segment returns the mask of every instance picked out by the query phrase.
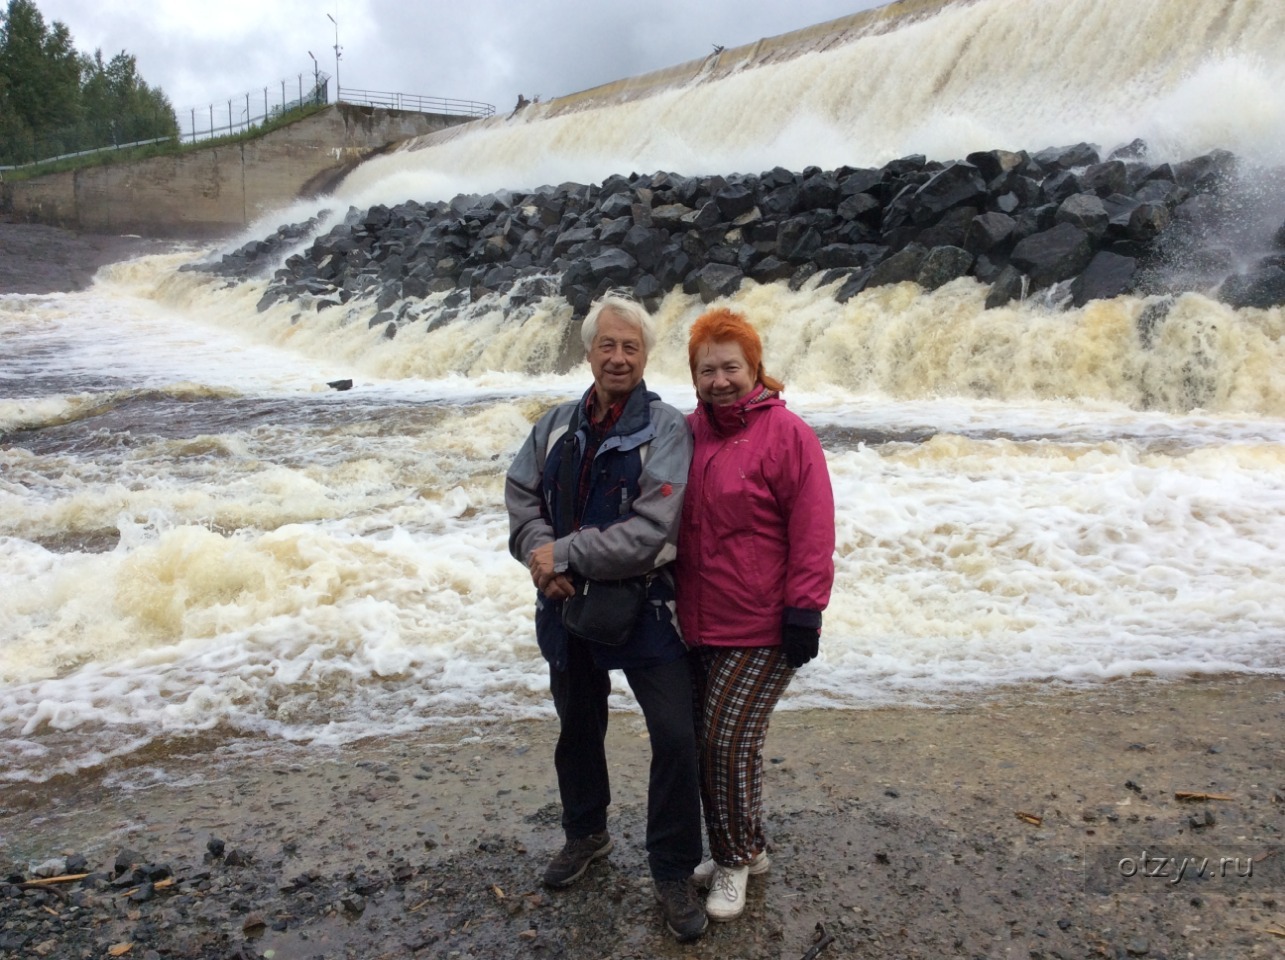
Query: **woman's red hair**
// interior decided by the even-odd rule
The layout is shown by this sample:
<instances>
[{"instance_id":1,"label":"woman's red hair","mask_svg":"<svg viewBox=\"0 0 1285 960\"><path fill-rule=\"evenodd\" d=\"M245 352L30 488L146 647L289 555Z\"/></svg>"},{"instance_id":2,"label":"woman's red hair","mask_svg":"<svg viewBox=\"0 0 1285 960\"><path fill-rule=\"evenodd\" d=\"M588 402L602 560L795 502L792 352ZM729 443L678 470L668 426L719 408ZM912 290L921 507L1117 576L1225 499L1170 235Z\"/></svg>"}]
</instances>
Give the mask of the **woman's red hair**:
<instances>
[{"instance_id":1,"label":"woman's red hair","mask_svg":"<svg viewBox=\"0 0 1285 960\"><path fill-rule=\"evenodd\" d=\"M697 355L701 347L710 343L734 342L739 346L748 366L755 370L756 379L767 388L778 392L784 389L783 383L765 374L762 363L762 345L759 336L744 316L725 307L719 307L708 311L696 319L689 334L689 363L694 383L696 379Z\"/></svg>"}]
</instances>

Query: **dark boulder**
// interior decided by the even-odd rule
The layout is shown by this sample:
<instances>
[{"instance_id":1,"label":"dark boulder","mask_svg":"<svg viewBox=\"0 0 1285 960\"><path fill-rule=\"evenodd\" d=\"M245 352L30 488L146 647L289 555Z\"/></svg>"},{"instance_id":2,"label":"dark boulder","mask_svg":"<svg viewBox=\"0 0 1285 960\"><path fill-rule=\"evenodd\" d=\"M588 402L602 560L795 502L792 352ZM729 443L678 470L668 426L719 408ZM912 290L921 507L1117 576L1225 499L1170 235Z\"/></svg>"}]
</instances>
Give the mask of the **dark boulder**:
<instances>
[{"instance_id":1,"label":"dark boulder","mask_svg":"<svg viewBox=\"0 0 1285 960\"><path fill-rule=\"evenodd\" d=\"M1083 190L1094 193L1100 197L1106 197L1112 194L1123 193L1128 189L1128 174L1126 165L1120 160L1110 160L1105 162L1091 165L1085 169L1080 178Z\"/></svg>"},{"instance_id":2,"label":"dark boulder","mask_svg":"<svg viewBox=\"0 0 1285 960\"><path fill-rule=\"evenodd\" d=\"M1127 236L1133 240L1148 242L1160 235L1171 223L1171 215L1165 204L1149 203L1140 203L1130 214L1127 229Z\"/></svg>"},{"instance_id":3,"label":"dark boulder","mask_svg":"<svg viewBox=\"0 0 1285 960\"><path fill-rule=\"evenodd\" d=\"M756 262L746 273L752 279L761 284L783 281L791 277L797 268L795 264L780 259L773 255L769 254Z\"/></svg>"},{"instance_id":4,"label":"dark boulder","mask_svg":"<svg viewBox=\"0 0 1285 960\"><path fill-rule=\"evenodd\" d=\"M1009 242L1015 231L1016 223L1012 217L1000 212L990 212L974 217L970 222L965 234L963 247L967 250L975 254L988 252L1004 248Z\"/></svg>"},{"instance_id":5,"label":"dark boulder","mask_svg":"<svg viewBox=\"0 0 1285 960\"><path fill-rule=\"evenodd\" d=\"M1063 221L1047 230L1026 237L1017 244L1012 253L1011 262L1016 268L1029 276L1035 289L1039 289L1075 276L1087 266L1094 252L1090 236L1084 229Z\"/></svg>"},{"instance_id":6,"label":"dark boulder","mask_svg":"<svg viewBox=\"0 0 1285 960\"><path fill-rule=\"evenodd\" d=\"M823 246L823 240L821 234L816 228L811 218L800 217L784 221L779 225L775 253L781 259L796 263L812 258L813 254Z\"/></svg>"},{"instance_id":7,"label":"dark boulder","mask_svg":"<svg viewBox=\"0 0 1285 960\"><path fill-rule=\"evenodd\" d=\"M1109 220L1109 216L1103 201L1094 193L1078 193L1066 199L1058 208L1055 218L1058 223L1069 223L1082 229L1097 240L1105 235Z\"/></svg>"},{"instance_id":8,"label":"dark boulder","mask_svg":"<svg viewBox=\"0 0 1285 960\"><path fill-rule=\"evenodd\" d=\"M925 257L915 279L926 290L934 290L959 277L966 275L973 264L974 256L963 248L955 246L940 246L931 249Z\"/></svg>"},{"instance_id":9,"label":"dark boulder","mask_svg":"<svg viewBox=\"0 0 1285 960\"><path fill-rule=\"evenodd\" d=\"M916 224L934 221L951 208L972 204L983 199L986 194L986 183L977 167L967 163L952 163L934 175L914 193L911 217Z\"/></svg>"},{"instance_id":10,"label":"dark boulder","mask_svg":"<svg viewBox=\"0 0 1285 960\"><path fill-rule=\"evenodd\" d=\"M850 221L857 221L873 225L877 224L881 218L882 209L878 201L870 195L865 193L856 193L843 199L836 207L836 212L842 219Z\"/></svg>"},{"instance_id":11,"label":"dark boulder","mask_svg":"<svg viewBox=\"0 0 1285 960\"><path fill-rule=\"evenodd\" d=\"M802 211L799 187L792 183L788 183L773 190L762 197L758 205L765 217L772 218L786 218Z\"/></svg>"},{"instance_id":12,"label":"dark boulder","mask_svg":"<svg viewBox=\"0 0 1285 960\"><path fill-rule=\"evenodd\" d=\"M1222 191L1236 176L1238 165L1237 157L1226 150L1215 150L1208 154L1178 163L1174 168L1176 182L1200 194Z\"/></svg>"},{"instance_id":13,"label":"dark boulder","mask_svg":"<svg viewBox=\"0 0 1285 960\"><path fill-rule=\"evenodd\" d=\"M1145 141L1138 137L1129 143L1116 148L1108 156L1108 160L1144 160L1150 151Z\"/></svg>"},{"instance_id":14,"label":"dark boulder","mask_svg":"<svg viewBox=\"0 0 1285 960\"><path fill-rule=\"evenodd\" d=\"M632 291L635 298L650 310L655 310L663 298L665 291L659 280L651 274L643 274L635 283Z\"/></svg>"},{"instance_id":15,"label":"dark boulder","mask_svg":"<svg viewBox=\"0 0 1285 960\"><path fill-rule=\"evenodd\" d=\"M617 192L603 198L599 208L602 217L612 219L632 216L632 210L634 203L633 199L628 192Z\"/></svg>"},{"instance_id":16,"label":"dark boulder","mask_svg":"<svg viewBox=\"0 0 1285 960\"><path fill-rule=\"evenodd\" d=\"M668 203L652 208L651 214L652 221L656 226L671 232L686 229L687 225L684 218L695 213L692 208L681 203Z\"/></svg>"},{"instance_id":17,"label":"dark boulder","mask_svg":"<svg viewBox=\"0 0 1285 960\"><path fill-rule=\"evenodd\" d=\"M807 178L799 187L798 202L799 210L804 211L832 208L837 204L841 196L839 185L833 177L818 173Z\"/></svg>"},{"instance_id":18,"label":"dark boulder","mask_svg":"<svg viewBox=\"0 0 1285 960\"><path fill-rule=\"evenodd\" d=\"M597 281L606 280L613 284L630 282L639 263L627 253L617 247L599 254L589 261L589 273Z\"/></svg>"},{"instance_id":19,"label":"dark boulder","mask_svg":"<svg viewBox=\"0 0 1285 960\"><path fill-rule=\"evenodd\" d=\"M868 269L854 271L849 274L849 278L835 291L834 298L838 303L845 303L861 292L867 287L869 279L873 271Z\"/></svg>"},{"instance_id":20,"label":"dark boulder","mask_svg":"<svg viewBox=\"0 0 1285 960\"><path fill-rule=\"evenodd\" d=\"M1073 195L1086 192L1079 176L1070 170L1063 170L1055 173L1042 182L1041 193L1045 202L1053 204L1060 204Z\"/></svg>"},{"instance_id":21,"label":"dark boulder","mask_svg":"<svg viewBox=\"0 0 1285 960\"><path fill-rule=\"evenodd\" d=\"M952 208L943 214L937 222L925 228L914 238L925 247L952 246L963 247L967 232L972 222L979 214L978 208L970 206Z\"/></svg>"},{"instance_id":22,"label":"dark boulder","mask_svg":"<svg viewBox=\"0 0 1285 960\"><path fill-rule=\"evenodd\" d=\"M928 251L919 244L911 244L903 249L893 254L875 266L866 284L869 288L907 281L917 280L921 268Z\"/></svg>"},{"instance_id":23,"label":"dark boulder","mask_svg":"<svg viewBox=\"0 0 1285 960\"><path fill-rule=\"evenodd\" d=\"M1132 258L1118 255L1108 251L1099 251L1071 285L1072 302L1077 307L1082 307L1092 299L1109 299L1132 291L1138 262Z\"/></svg>"},{"instance_id":24,"label":"dark boulder","mask_svg":"<svg viewBox=\"0 0 1285 960\"><path fill-rule=\"evenodd\" d=\"M1023 152L1019 153L1002 150L989 150L991 151L969 153L965 158L967 162L977 168L986 181L990 183L998 177L1016 169L1028 160L1029 156Z\"/></svg>"},{"instance_id":25,"label":"dark boulder","mask_svg":"<svg viewBox=\"0 0 1285 960\"><path fill-rule=\"evenodd\" d=\"M1021 300L1025 296L1027 284L1027 278L1018 270L1010 264L1002 269L998 277L993 283L984 303L985 309L991 309L1005 305L1015 300Z\"/></svg>"},{"instance_id":26,"label":"dark boulder","mask_svg":"<svg viewBox=\"0 0 1285 960\"><path fill-rule=\"evenodd\" d=\"M1088 166L1100 162L1100 157L1096 146L1084 142L1074 145L1058 147L1050 147L1033 154L1032 159L1042 168L1047 171L1056 171Z\"/></svg>"},{"instance_id":27,"label":"dark boulder","mask_svg":"<svg viewBox=\"0 0 1285 960\"><path fill-rule=\"evenodd\" d=\"M848 244L830 244L817 250L811 258L820 269L848 268L863 266L868 262L869 251L860 247Z\"/></svg>"},{"instance_id":28,"label":"dark boulder","mask_svg":"<svg viewBox=\"0 0 1285 960\"><path fill-rule=\"evenodd\" d=\"M696 290L699 294L703 303L708 303L718 298L732 295L738 290L744 278L740 271L732 266L721 264L707 264L696 273Z\"/></svg>"},{"instance_id":29,"label":"dark boulder","mask_svg":"<svg viewBox=\"0 0 1285 960\"><path fill-rule=\"evenodd\" d=\"M867 193L876 188L883 180L882 170L861 168L847 172L839 181L840 194L845 198Z\"/></svg>"},{"instance_id":30,"label":"dark boulder","mask_svg":"<svg viewBox=\"0 0 1285 960\"><path fill-rule=\"evenodd\" d=\"M717 192L713 198L723 218L727 220L732 220L754 209L756 205L756 198L754 192L744 184L729 184Z\"/></svg>"},{"instance_id":31,"label":"dark boulder","mask_svg":"<svg viewBox=\"0 0 1285 960\"><path fill-rule=\"evenodd\" d=\"M1273 264L1258 267L1246 273L1229 276L1219 288L1218 299L1236 308L1269 309L1285 305L1285 270Z\"/></svg>"}]
</instances>

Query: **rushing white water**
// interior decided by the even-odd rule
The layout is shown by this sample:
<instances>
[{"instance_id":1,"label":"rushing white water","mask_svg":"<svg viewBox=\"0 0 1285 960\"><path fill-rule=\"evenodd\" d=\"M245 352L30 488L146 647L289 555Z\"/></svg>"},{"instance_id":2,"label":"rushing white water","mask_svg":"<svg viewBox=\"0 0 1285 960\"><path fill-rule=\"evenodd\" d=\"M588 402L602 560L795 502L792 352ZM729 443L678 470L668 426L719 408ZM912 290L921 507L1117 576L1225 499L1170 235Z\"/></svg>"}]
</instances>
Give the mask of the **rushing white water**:
<instances>
[{"instance_id":1,"label":"rushing white water","mask_svg":"<svg viewBox=\"0 0 1285 960\"><path fill-rule=\"evenodd\" d=\"M456 321L429 328L439 297L416 306L425 322L402 326L393 340L367 326L375 304L360 300L320 313L293 303L256 311L266 281L236 285L178 268L191 254L117 264L87 293L0 298L0 779L37 780L203 737L220 746L285 739L326 744L443 724L550 715L546 674L531 633L532 587L507 552L501 481L509 459L542 409L588 384L586 366L561 373L569 333L565 307L553 300L512 310L485 300ZM986 312L983 288L964 278L929 294L910 284L877 288L839 305L829 289L747 285L734 298L763 331L769 369L787 380L786 398L822 435L838 500L837 580L819 661L798 674L785 708L915 702L1026 681L1099 682L1125 676L1285 671L1285 317L1280 310L1234 310L1198 294L1182 295L1145 339L1137 324L1147 302L1127 297L1060 313L1031 302ZM721 170L878 161L916 150L949 158L972 149L1145 137L1182 155L1217 146L1280 162L1280 98L1251 98L1256 83L1280 81L1280 4L977 0L834 46L812 33L764 46L726 76L632 100L626 84L366 164L328 204L437 198L440 189L512 187L632 169ZM657 311L662 338L648 365L648 383L684 410L693 406L683 343L701 302L674 292ZM1227 109L1195 109L1223 90ZM816 50L781 60L791 43ZM325 384L352 377L347 393Z\"/></svg>"},{"instance_id":2,"label":"rushing white water","mask_svg":"<svg viewBox=\"0 0 1285 960\"><path fill-rule=\"evenodd\" d=\"M1173 0L976 0L952 3L908 1L644 76L529 107L515 116L494 118L477 129L455 128L363 165L344 183L340 196L360 206L499 189L526 189L561 181L598 182L615 172L668 170L690 175L807 167L876 166L916 152L943 161L994 148L1032 150L1083 140L1111 149L1139 137L1149 142L1154 162L1181 160L1221 147L1266 167L1285 165L1285 53L1285 6L1276 0L1180 3Z\"/></svg>"}]
</instances>

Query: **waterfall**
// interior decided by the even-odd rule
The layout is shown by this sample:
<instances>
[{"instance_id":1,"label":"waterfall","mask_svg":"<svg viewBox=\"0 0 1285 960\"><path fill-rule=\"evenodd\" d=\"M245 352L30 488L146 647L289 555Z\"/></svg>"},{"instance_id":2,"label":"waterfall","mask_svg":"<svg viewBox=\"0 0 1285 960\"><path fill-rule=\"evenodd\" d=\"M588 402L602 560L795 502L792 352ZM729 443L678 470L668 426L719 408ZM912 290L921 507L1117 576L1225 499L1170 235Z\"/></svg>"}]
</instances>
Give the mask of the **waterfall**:
<instances>
[{"instance_id":1,"label":"waterfall","mask_svg":"<svg viewBox=\"0 0 1285 960\"><path fill-rule=\"evenodd\" d=\"M608 176L671 170L686 176L877 165L915 153L946 163L988 149L1037 151L1050 146L1091 141L1103 152L1141 137L1151 163L1176 162L1212 150L1230 150L1248 170L1224 244L1229 267L1262 253L1285 218L1285 103L1275 92L1285 87L1285 6L1277 0L1245 0L1192 4L1159 0L904 0L873 10L433 134L361 165L326 199L323 232L348 208L448 200L461 193L530 191L546 184L602 182ZM1280 310L1234 310L1189 287L1177 298L1121 296L1062 311L1037 297L985 310L986 285L964 278L931 292L903 284L837 302L832 289L749 284L732 298L759 325L777 369L800 389L852 391L901 398L952 396L1005 401L1079 398L1143 409L1285 414L1285 386L1270 372L1283 368ZM565 300L489 296L461 308L439 293L397 304L398 336L389 340L373 293L319 314L310 301L254 309L265 287L253 282L235 296L189 277L164 281L159 295L214 314L223 322L376 377L562 373L577 360ZM650 368L683 379L685 329L704 304L672 290L656 312L666 332ZM300 220L318 213L315 200L263 221L250 233L261 236L286 219Z\"/></svg>"},{"instance_id":2,"label":"waterfall","mask_svg":"<svg viewBox=\"0 0 1285 960\"><path fill-rule=\"evenodd\" d=\"M1285 85L1285 7L1276 0L1223 0L1195 3L1164 0L973 0L965 2L903 1L639 77L631 78L409 142L401 151L367 162L347 178L338 197L355 205L449 198L457 193L525 188L565 181L598 182L613 173L671 170L690 175L848 165L873 167L912 153L947 162L989 148L1036 151L1055 144L1090 141L1108 150L1138 137L1148 141L1155 161L1178 160L1220 147L1267 167L1285 163L1285 104L1277 94Z\"/></svg>"}]
</instances>

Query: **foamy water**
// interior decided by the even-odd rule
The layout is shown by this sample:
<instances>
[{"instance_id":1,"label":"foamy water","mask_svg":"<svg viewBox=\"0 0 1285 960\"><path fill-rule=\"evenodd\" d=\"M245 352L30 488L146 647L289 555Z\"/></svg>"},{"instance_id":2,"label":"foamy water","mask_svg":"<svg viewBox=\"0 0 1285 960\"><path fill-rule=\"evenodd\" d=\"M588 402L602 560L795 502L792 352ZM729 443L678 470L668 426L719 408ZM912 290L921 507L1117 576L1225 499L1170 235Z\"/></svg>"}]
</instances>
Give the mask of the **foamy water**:
<instances>
[{"instance_id":1,"label":"foamy water","mask_svg":"<svg viewBox=\"0 0 1285 960\"><path fill-rule=\"evenodd\" d=\"M546 672L531 635L532 592L522 567L507 556L502 474L536 415L588 383L587 367L562 375L524 372L531 353L554 352L563 335L538 308L522 321L403 331L392 343L337 311L291 322L291 306L256 314L257 290L230 291L158 257L110 272L90 293L0 299L0 469L0 721L4 778L40 779L178 736L332 742L486 718L550 716ZM761 287L743 295L791 383L786 398L823 436L838 502L837 580L818 666L800 672L784 707L926 702L941 694L1033 680L1097 681L1119 677L1285 669L1285 426L1272 385L1246 372L1281 367L1276 352L1234 362L1214 409L1141 411L1110 395L1109 376L1074 400L1036 391L1029 368L996 396L933 397L959 351L973 355L974 379L1003 382L961 325L953 348L913 349L919 374L896 362L900 317L945 310L972 291L919 294L909 285L884 307L837 305L822 291ZM665 302L649 383L683 410L695 400L682 375L684 331L702 305L678 294ZM1111 326L1087 314L1049 316L1087 356L1120 350ZM996 365L1040 348L1049 330L1014 314ZM1225 317L1262 351L1276 342L1248 336L1280 317ZM1199 298L1187 309L1219 317L1222 307ZM324 385L345 376L357 382L342 394ZM631 706L622 684L615 704Z\"/></svg>"},{"instance_id":2,"label":"foamy water","mask_svg":"<svg viewBox=\"0 0 1285 960\"><path fill-rule=\"evenodd\" d=\"M565 368L575 335L565 304L481 302L453 322L429 329L441 296L414 305L420 318L386 339L368 299L323 311L288 303L257 311L265 287L179 271L186 253L113 266L84 294L0 298L0 780L28 781L199 742L204 746L350 742L365 736L553 714L531 624L533 591L522 567L507 556L501 483L509 461L540 412L588 385L587 367ZM965 277L928 295L911 283L874 289L838 305L830 288L746 285L732 300L763 332L769 369L787 381L786 399L822 436L838 502L835 589L818 662L799 672L783 708L919 703L1026 682L1098 683L1122 677L1285 672L1285 311L1235 310L1199 294L1178 296L1144 339L1138 319L1154 302L1128 296L1062 312L1032 301L984 311L985 289ZM226 246L345 204L448 198L456 189L512 188L636 169L704 172L880 162L915 150L951 160L971 150L1143 137L1174 159L1219 146L1268 164L1285 158L1279 97L1282 73L1281 4L979 0L848 45L803 36L807 55L784 60L770 43L739 66L632 100L626 84L431 140L362 166L337 195L282 212ZM700 301L674 292L662 303L647 383L684 411L693 405L683 346ZM1269 193L1253 206L1258 234L1285 218L1285 197ZM628 690L618 681L614 705L630 709Z\"/></svg>"}]
</instances>

